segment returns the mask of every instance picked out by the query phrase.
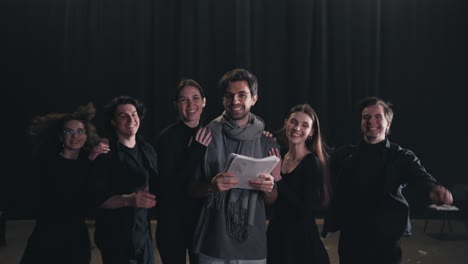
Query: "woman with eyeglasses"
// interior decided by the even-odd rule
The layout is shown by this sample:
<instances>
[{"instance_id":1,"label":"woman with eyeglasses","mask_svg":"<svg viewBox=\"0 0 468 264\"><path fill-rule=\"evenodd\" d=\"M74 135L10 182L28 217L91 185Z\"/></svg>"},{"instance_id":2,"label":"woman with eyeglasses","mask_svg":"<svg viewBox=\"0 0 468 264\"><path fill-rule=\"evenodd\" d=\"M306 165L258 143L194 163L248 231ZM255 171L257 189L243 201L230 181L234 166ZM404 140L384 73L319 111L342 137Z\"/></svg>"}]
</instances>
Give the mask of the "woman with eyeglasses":
<instances>
[{"instance_id":1,"label":"woman with eyeglasses","mask_svg":"<svg viewBox=\"0 0 468 264\"><path fill-rule=\"evenodd\" d=\"M92 184L89 177L90 164L98 155L109 152L109 148L107 143L99 138L91 121L95 114L95 108L90 102L88 105L79 107L77 111L72 113L53 113L35 117L32 121L29 132L32 142L33 158L39 168L40 186L39 208L35 227L29 239L20 263L24 264L33 263L90 263L91 255L90 239L85 221L86 217L90 215L93 205Z\"/></svg>"}]
</instances>

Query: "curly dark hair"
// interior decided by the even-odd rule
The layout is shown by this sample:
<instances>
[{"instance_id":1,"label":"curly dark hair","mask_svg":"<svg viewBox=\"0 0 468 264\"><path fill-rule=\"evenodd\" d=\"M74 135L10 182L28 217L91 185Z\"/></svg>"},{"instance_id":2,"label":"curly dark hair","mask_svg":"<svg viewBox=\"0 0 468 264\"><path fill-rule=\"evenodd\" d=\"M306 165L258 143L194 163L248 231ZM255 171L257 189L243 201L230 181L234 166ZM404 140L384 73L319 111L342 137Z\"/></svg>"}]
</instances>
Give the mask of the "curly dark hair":
<instances>
[{"instance_id":1,"label":"curly dark hair","mask_svg":"<svg viewBox=\"0 0 468 264\"><path fill-rule=\"evenodd\" d=\"M130 104L134 106L138 114L140 121L143 120L146 112L146 108L144 104L139 100L133 97L127 96L116 96L108 103L104 107L104 129L105 135L115 139L116 135L115 134L115 130L111 123L115 116L118 106L128 104Z\"/></svg>"},{"instance_id":2,"label":"curly dark hair","mask_svg":"<svg viewBox=\"0 0 468 264\"><path fill-rule=\"evenodd\" d=\"M87 138L86 142L83 148L87 152L91 151L92 147L98 144L100 139L92 120L97 112L92 102L78 107L77 110L71 113L51 113L44 115L34 117L31 122L28 132L32 143L32 152L34 160L48 157L48 155L60 152L62 148L64 126L68 121L75 120L80 121L84 126L86 130Z\"/></svg>"}]
</instances>

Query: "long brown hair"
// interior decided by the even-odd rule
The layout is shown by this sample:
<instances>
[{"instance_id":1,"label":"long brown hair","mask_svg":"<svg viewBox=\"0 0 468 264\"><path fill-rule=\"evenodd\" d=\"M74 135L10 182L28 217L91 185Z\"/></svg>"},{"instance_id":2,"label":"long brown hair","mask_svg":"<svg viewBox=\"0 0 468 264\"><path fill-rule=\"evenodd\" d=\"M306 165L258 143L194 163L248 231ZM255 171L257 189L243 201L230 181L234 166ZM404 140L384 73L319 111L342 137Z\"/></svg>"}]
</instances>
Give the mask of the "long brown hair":
<instances>
[{"instance_id":1,"label":"long brown hair","mask_svg":"<svg viewBox=\"0 0 468 264\"><path fill-rule=\"evenodd\" d=\"M322 168L322 177L323 182L322 191L322 206L327 207L329 203L330 199L330 183L328 167L328 162L329 156L326 145L322 137L320 128L320 124L318 116L313 108L308 104L300 104L291 108L286 119L288 119L294 113L301 112L307 114L312 120L312 127L314 131L313 135L307 139L305 143L307 148L318 157ZM289 144L285 133L285 127L283 127L280 132L280 140L285 144Z\"/></svg>"}]
</instances>

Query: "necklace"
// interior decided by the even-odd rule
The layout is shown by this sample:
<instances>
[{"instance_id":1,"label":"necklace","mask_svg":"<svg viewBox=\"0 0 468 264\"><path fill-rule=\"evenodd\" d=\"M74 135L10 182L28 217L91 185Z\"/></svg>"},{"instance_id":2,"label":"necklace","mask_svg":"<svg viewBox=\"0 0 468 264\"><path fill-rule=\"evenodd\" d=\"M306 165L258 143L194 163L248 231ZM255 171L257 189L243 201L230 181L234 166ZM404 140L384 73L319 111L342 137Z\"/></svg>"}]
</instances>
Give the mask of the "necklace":
<instances>
[{"instance_id":1,"label":"necklace","mask_svg":"<svg viewBox=\"0 0 468 264\"><path fill-rule=\"evenodd\" d=\"M285 159L292 162L300 162L302 159L303 158L299 159L294 159L290 157L289 153L288 152L285 156Z\"/></svg>"}]
</instances>

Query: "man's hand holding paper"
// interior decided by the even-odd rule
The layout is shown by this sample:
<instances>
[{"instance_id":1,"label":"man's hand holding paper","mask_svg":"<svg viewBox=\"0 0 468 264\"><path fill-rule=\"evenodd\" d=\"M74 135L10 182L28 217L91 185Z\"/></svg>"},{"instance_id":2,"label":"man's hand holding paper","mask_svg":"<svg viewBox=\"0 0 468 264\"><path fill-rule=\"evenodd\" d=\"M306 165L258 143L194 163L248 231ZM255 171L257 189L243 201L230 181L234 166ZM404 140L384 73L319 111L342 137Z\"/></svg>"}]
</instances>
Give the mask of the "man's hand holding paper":
<instances>
[{"instance_id":1,"label":"man's hand holding paper","mask_svg":"<svg viewBox=\"0 0 468 264\"><path fill-rule=\"evenodd\" d=\"M215 176L212 180L211 183L217 187L215 188L219 191L226 191L236 186L239 182L239 180L235 177L233 173L227 172L223 172L225 173L220 173Z\"/></svg>"},{"instance_id":2,"label":"man's hand holding paper","mask_svg":"<svg viewBox=\"0 0 468 264\"><path fill-rule=\"evenodd\" d=\"M263 158L254 158L232 153L231 153L226 166L226 172L230 173L239 181L238 184L230 188L257 189L265 192L269 192L272 190L274 183L274 177L270 174L273 169L279 163L279 158L275 156L271 156Z\"/></svg>"},{"instance_id":3,"label":"man's hand holding paper","mask_svg":"<svg viewBox=\"0 0 468 264\"><path fill-rule=\"evenodd\" d=\"M254 179L249 181L249 185L254 188L267 193L271 192L274 186L274 178L272 175L264 173L263 173L259 175L257 179Z\"/></svg>"}]
</instances>

